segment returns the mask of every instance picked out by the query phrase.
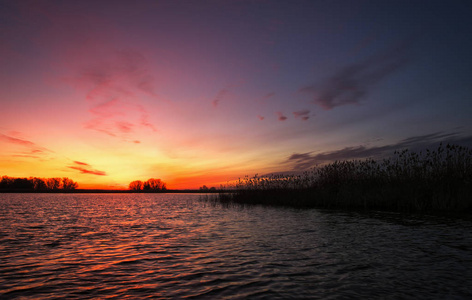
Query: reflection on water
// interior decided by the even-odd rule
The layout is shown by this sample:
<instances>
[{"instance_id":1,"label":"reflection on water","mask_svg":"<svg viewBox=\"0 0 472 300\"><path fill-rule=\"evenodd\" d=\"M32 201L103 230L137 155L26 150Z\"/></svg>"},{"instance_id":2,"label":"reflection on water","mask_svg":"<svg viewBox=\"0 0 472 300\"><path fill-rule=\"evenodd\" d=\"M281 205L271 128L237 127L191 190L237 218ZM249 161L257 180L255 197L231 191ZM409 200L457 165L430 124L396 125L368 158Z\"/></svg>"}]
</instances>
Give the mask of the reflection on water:
<instances>
[{"instance_id":1,"label":"reflection on water","mask_svg":"<svg viewBox=\"0 0 472 300\"><path fill-rule=\"evenodd\" d=\"M266 298L309 298L313 299L348 298L424 298L472 298L472 224L470 220L427 217L416 218L392 214L369 214L259 207L218 207L198 200L199 195L171 194L62 194L0 194L0 298L18 297L52 299L127 297L136 298Z\"/></svg>"}]
</instances>

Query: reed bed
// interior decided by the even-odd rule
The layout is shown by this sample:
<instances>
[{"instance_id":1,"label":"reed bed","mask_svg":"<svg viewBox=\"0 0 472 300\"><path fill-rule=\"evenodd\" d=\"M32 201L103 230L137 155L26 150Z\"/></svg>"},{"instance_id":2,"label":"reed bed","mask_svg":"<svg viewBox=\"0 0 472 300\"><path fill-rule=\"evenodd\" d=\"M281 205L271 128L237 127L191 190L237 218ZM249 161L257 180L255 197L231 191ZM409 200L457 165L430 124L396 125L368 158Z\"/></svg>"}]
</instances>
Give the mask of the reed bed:
<instances>
[{"instance_id":1,"label":"reed bed","mask_svg":"<svg viewBox=\"0 0 472 300\"><path fill-rule=\"evenodd\" d=\"M234 184L228 186L212 200L220 203L280 205L284 206L353 209L383 210L414 213L421 212L455 212L468 213L472 212L472 150L461 146L440 144L437 149L418 152L396 151L391 158L380 160L369 159L361 160L339 161L315 168L300 175L282 175L246 177Z\"/></svg>"}]
</instances>

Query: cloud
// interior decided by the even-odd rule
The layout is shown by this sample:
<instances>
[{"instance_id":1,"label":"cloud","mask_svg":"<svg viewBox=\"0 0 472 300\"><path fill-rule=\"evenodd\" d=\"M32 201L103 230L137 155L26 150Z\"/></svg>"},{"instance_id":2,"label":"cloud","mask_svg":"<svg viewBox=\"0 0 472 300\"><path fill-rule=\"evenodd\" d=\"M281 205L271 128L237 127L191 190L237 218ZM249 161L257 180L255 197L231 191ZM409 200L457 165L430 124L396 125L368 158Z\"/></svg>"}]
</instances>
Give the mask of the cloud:
<instances>
[{"instance_id":1,"label":"cloud","mask_svg":"<svg viewBox=\"0 0 472 300\"><path fill-rule=\"evenodd\" d=\"M278 120L280 121L284 121L288 118L285 116L284 116L282 112L276 112L276 113L278 116Z\"/></svg>"},{"instance_id":2,"label":"cloud","mask_svg":"<svg viewBox=\"0 0 472 300\"><path fill-rule=\"evenodd\" d=\"M15 154L11 156L16 157L30 158L41 159L41 157L36 155L20 154Z\"/></svg>"},{"instance_id":3,"label":"cloud","mask_svg":"<svg viewBox=\"0 0 472 300\"><path fill-rule=\"evenodd\" d=\"M263 96L256 99L257 104L258 103L265 104L267 100L275 96L276 95L275 92L270 92L268 93Z\"/></svg>"},{"instance_id":4,"label":"cloud","mask_svg":"<svg viewBox=\"0 0 472 300\"><path fill-rule=\"evenodd\" d=\"M308 116L310 112L310 110L300 110L302 111L297 111L293 112L293 113L295 117L296 118L300 118L305 121L309 119L309 116Z\"/></svg>"},{"instance_id":5,"label":"cloud","mask_svg":"<svg viewBox=\"0 0 472 300\"><path fill-rule=\"evenodd\" d=\"M261 121L265 119L265 117L260 115L256 116L260 119L258 120L262 120Z\"/></svg>"},{"instance_id":6,"label":"cloud","mask_svg":"<svg viewBox=\"0 0 472 300\"><path fill-rule=\"evenodd\" d=\"M96 118L97 119L93 119L84 124L84 128L93 130L104 133L110 136L114 137L118 136L116 134L112 132L112 129L110 129L104 124L103 120Z\"/></svg>"},{"instance_id":7,"label":"cloud","mask_svg":"<svg viewBox=\"0 0 472 300\"><path fill-rule=\"evenodd\" d=\"M140 128L147 128L157 133L157 129L148 120L149 117L147 112L141 105L123 101L116 99L111 100L100 104L89 110L90 113L95 116L95 117L84 124L85 128L101 132L114 137L122 137L127 134L131 133Z\"/></svg>"},{"instance_id":8,"label":"cloud","mask_svg":"<svg viewBox=\"0 0 472 300\"><path fill-rule=\"evenodd\" d=\"M110 54L107 58L90 64L86 68L82 69L75 81L78 85L88 86L89 90L86 96L88 100L93 101L97 100L101 101L105 98L108 100L116 98L135 96L138 91L149 96L155 96L154 78L146 68L147 61L143 55L136 51L129 51L117 51Z\"/></svg>"},{"instance_id":9,"label":"cloud","mask_svg":"<svg viewBox=\"0 0 472 300\"><path fill-rule=\"evenodd\" d=\"M68 166L68 168L76 170L83 174L88 174L100 176L107 176L106 172L93 169L92 166L87 163L76 161L74 161L74 165L70 166Z\"/></svg>"},{"instance_id":10,"label":"cloud","mask_svg":"<svg viewBox=\"0 0 472 300\"><path fill-rule=\"evenodd\" d=\"M101 176L106 176L107 174L103 171L93 170L89 170L85 168L73 166L69 166L70 169L74 169L79 171L83 174L89 174Z\"/></svg>"},{"instance_id":11,"label":"cloud","mask_svg":"<svg viewBox=\"0 0 472 300\"><path fill-rule=\"evenodd\" d=\"M321 107L325 110L330 110L339 106L354 104L359 104L377 84L391 75L408 62L406 51L408 47L408 42L406 41L399 44L385 52L370 57L361 62L348 65L340 69L321 83L316 83L300 88L298 91L312 96L313 102Z\"/></svg>"},{"instance_id":12,"label":"cloud","mask_svg":"<svg viewBox=\"0 0 472 300\"><path fill-rule=\"evenodd\" d=\"M338 150L314 154L314 152L296 153L292 154L288 159L288 162L293 164L293 170L305 170L315 166L321 164L338 160L348 160L370 158L368 157L379 158L392 155L395 150L403 149L407 148L412 151L419 151L423 149L436 147L439 142L463 145L466 146L472 146L472 136L463 136L458 132L446 133L439 132L426 135L410 137L402 140L397 143L380 146L370 147L362 145L352 147L348 147Z\"/></svg>"},{"instance_id":13,"label":"cloud","mask_svg":"<svg viewBox=\"0 0 472 300\"><path fill-rule=\"evenodd\" d=\"M28 149L31 153L32 154L39 154L47 152L51 153L54 152L46 148L40 146L30 141L18 138L6 135L0 133L0 140L2 140L8 143L19 145L24 147Z\"/></svg>"},{"instance_id":14,"label":"cloud","mask_svg":"<svg viewBox=\"0 0 472 300\"><path fill-rule=\"evenodd\" d=\"M156 98L154 78L150 73L146 67L148 63L144 56L135 51L118 51L112 53L107 57L91 63L80 71L78 75L70 81L81 89L87 90L86 99L92 107L88 110L92 117L89 121L84 124L85 128L101 132L113 137L122 137L126 134L131 133L141 127L148 128L155 132L158 131L149 120L149 115L144 107L139 104L139 99L142 95Z\"/></svg>"},{"instance_id":15,"label":"cloud","mask_svg":"<svg viewBox=\"0 0 472 300\"><path fill-rule=\"evenodd\" d=\"M123 116L126 114L120 106L120 102L118 98L114 98L112 99L107 101L99 104L89 109L89 112L98 117L107 118L109 118L119 116Z\"/></svg>"},{"instance_id":16,"label":"cloud","mask_svg":"<svg viewBox=\"0 0 472 300\"><path fill-rule=\"evenodd\" d=\"M149 117L149 116L146 110L143 106L139 105L137 107L141 114L140 119L140 124L145 127L147 127L153 131L153 132L157 132L158 131L155 127L155 126L150 123L148 119Z\"/></svg>"},{"instance_id":17,"label":"cloud","mask_svg":"<svg viewBox=\"0 0 472 300\"><path fill-rule=\"evenodd\" d=\"M124 121L118 121L120 122L116 122L116 125L120 132L127 133L131 132L134 125L128 122Z\"/></svg>"},{"instance_id":18,"label":"cloud","mask_svg":"<svg viewBox=\"0 0 472 300\"><path fill-rule=\"evenodd\" d=\"M28 147L36 147L36 143L35 145L33 142L16 138L12 137L2 134L0 134L0 139L11 143L22 145Z\"/></svg>"},{"instance_id":19,"label":"cloud","mask_svg":"<svg viewBox=\"0 0 472 300\"><path fill-rule=\"evenodd\" d=\"M225 88L226 89L221 89L217 94L212 102L213 106L216 107L217 107L219 103L225 96L229 94L229 90Z\"/></svg>"}]
</instances>

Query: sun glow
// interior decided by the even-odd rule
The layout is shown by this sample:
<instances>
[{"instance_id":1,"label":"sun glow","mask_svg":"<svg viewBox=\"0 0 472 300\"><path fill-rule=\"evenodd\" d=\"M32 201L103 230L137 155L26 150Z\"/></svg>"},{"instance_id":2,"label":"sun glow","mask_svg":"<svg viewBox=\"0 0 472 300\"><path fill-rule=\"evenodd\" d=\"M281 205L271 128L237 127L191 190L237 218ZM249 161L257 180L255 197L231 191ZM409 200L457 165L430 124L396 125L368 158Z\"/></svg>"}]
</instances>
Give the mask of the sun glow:
<instances>
[{"instance_id":1,"label":"sun glow","mask_svg":"<svg viewBox=\"0 0 472 300\"><path fill-rule=\"evenodd\" d=\"M439 12L434 5L426 9L410 5L395 5L386 2L374 7L349 2L341 12L336 5L307 1L302 4L283 1L255 5L250 1L224 2L216 4L212 1L155 3L146 1L132 2L57 3L9 1L0 12L0 19L4 21L0 43L0 175L19 177L68 177L78 182L80 188L126 189L131 181L159 178L167 183L170 189L192 189L204 186L217 186L247 175L301 171L332 160L379 156L388 150L404 147L423 148L442 140L471 146L471 107L464 97L471 94L459 78L470 78L468 39L470 16L448 3ZM442 28L446 30L416 32L411 28ZM419 59L416 53L429 53Z\"/></svg>"}]
</instances>

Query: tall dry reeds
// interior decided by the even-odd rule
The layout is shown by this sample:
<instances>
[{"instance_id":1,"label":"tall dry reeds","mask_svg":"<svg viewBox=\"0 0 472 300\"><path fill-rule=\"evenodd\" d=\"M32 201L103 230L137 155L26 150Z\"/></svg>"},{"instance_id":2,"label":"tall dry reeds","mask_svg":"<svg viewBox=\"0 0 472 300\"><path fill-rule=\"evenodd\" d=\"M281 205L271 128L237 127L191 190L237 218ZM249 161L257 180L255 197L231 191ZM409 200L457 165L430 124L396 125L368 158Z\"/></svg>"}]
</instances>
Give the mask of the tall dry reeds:
<instances>
[{"instance_id":1,"label":"tall dry reeds","mask_svg":"<svg viewBox=\"0 0 472 300\"><path fill-rule=\"evenodd\" d=\"M380 160L368 159L364 160L338 161L316 168L299 175L280 175L247 177L226 188L228 193L223 192L218 195L216 200L220 202L250 204L286 205L291 206L354 209L368 209L410 212L439 212L443 211L472 212L472 150L461 146L440 144L436 150L426 150L422 152L396 151L391 158Z\"/></svg>"}]
</instances>

